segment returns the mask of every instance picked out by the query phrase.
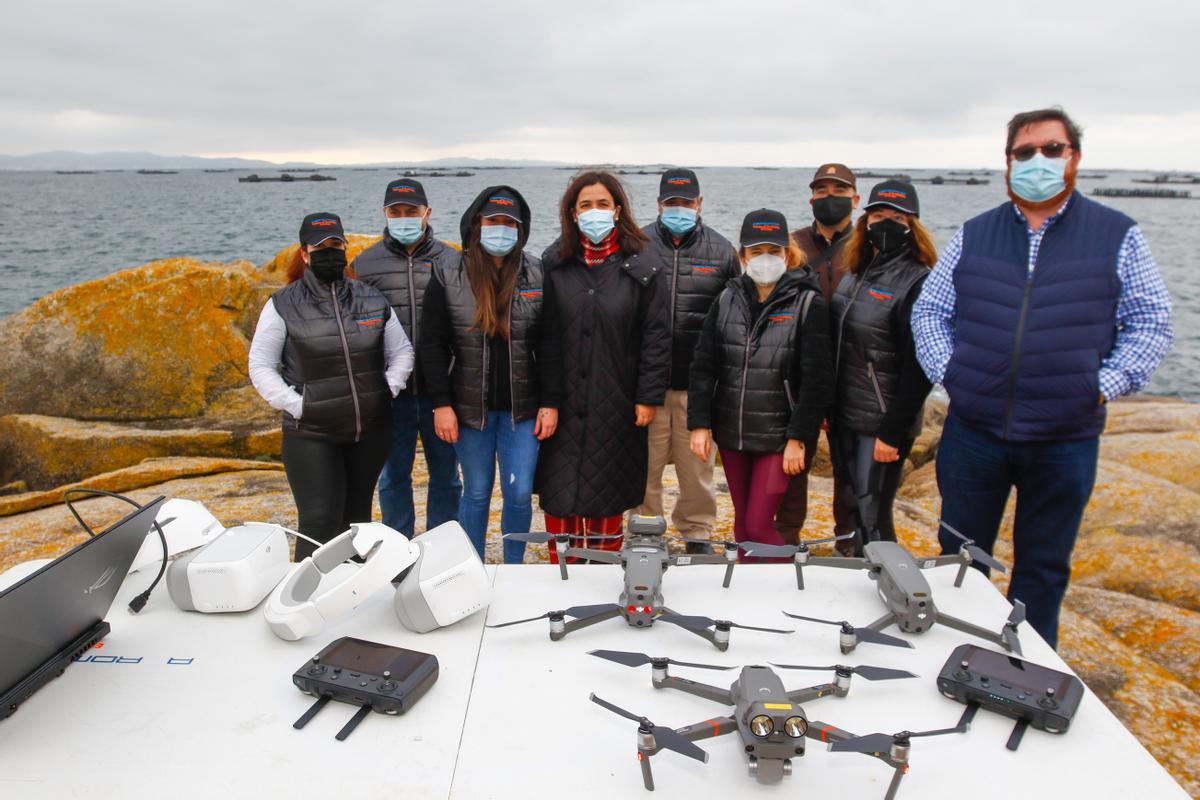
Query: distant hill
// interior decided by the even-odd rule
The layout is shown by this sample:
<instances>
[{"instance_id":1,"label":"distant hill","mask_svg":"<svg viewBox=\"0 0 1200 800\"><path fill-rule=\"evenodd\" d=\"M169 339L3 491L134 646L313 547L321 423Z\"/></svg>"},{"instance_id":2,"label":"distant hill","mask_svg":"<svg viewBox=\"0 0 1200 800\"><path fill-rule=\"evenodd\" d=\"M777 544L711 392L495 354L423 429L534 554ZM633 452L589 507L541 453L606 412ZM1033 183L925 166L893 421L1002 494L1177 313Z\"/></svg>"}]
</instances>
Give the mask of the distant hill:
<instances>
[{"instance_id":1,"label":"distant hill","mask_svg":"<svg viewBox=\"0 0 1200 800\"><path fill-rule=\"evenodd\" d=\"M123 170L146 169L225 169L236 168L259 169L302 168L338 165L325 165L312 162L291 162L277 163L263 160L236 158L212 158L192 156L167 156L145 152L113 152L93 153L59 150L17 156L0 154L0 170L42 171L47 170ZM451 157L424 161L409 161L399 160L374 164L355 164L354 166L448 167L453 166L479 167L490 166L500 167L559 166L562 162L532 160L486 159L462 157Z\"/></svg>"}]
</instances>

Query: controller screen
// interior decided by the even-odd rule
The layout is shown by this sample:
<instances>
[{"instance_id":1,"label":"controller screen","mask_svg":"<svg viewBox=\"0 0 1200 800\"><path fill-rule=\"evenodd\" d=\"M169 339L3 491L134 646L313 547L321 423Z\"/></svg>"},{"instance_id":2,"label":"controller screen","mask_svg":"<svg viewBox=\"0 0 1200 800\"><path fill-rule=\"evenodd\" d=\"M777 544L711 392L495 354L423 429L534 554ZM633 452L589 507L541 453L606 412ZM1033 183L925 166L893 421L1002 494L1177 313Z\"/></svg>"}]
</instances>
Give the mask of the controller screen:
<instances>
[{"instance_id":1,"label":"controller screen","mask_svg":"<svg viewBox=\"0 0 1200 800\"><path fill-rule=\"evenodd\" d=\"M1070 680L1069 675L998 652L982 649L977 649L968 656L970 668L973 672L1010 683L1019 687L1040 693L1047 688L1054 688L1057 693L1065 692Z\"/></svg>"},{"instance_id":2,"label":"controller screen","mask_svg":"<svg viewBox=\"0 0 1200 800\"><path fill-rule=\"evenodd\" d=\"M345 670L378 675L390 670L393 680L403 680L413 673L422 662L430 657L426 654L372 642L347 638L338 643L328 652L321 655L321 661L328 666L339 667Z\"/></svg>"}]
</instances>

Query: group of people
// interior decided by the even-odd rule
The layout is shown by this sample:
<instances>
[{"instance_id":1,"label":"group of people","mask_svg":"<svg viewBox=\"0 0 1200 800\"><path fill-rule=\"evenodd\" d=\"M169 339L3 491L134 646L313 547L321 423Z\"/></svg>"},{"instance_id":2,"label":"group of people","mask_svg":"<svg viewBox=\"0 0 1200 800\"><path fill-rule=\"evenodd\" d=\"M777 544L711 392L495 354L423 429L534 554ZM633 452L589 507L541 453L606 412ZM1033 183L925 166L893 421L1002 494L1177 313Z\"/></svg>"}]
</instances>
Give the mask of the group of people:
<instances>
[{"instance_id":1,"label":"group of people","mask_svg":"<svg viewBox=\"0 0 1200 800\"><path fill-rule=\"evenodd\" d=\"M558 239L538 258L525 252L532 220L526 199L510 185L484 188L461 216L461 251L434 237L425 189L411 178L391 181L384 192L384 237L349 264L341 219L327 211L304 217L289 283L264 305L249 355L251 381L268 403L283 413L282 457L304 535L323 542L370 514L377 481L384 524L414 535L413 468L419 435L428 472L427 528L457 518L482 556L499 465L503 533L530 531L536 492L549 534L570 534L573 545L618 550L625 513L663 515L662 470L673 462L680 485L671 520L692 552L708 552L717 509L713 480L718 453L733 502L737 542L796 543L807 516L807 474L823 430L834 468L833 516L842 554L860 554L865 541L895 539L892 505L933 384L944 385L951 403L936 461L943 520L991 551L1009 494L1017 489L1011 598L1025 601L1030 623L1054 645L1071 552L1093 483L1106 402L1140 389L1172 344L1169 297L1140 230L1132 220L1075 192L1081 131L1060 108L1018 114L1009 122L1006 152L1010 201L965 223L938 257L912 184L894 179L875 184L861 210L856 175L843 164L823 164L810 182L812 226L792 231L781 211L763 208L746 213L736 247L703 222L700 183L691 169L668 169L661 177L656 221L639 228L621 181L606 171L585 171L573 177L559 204ZM504 540L505 563L523 561L524 544ZM958 541L942 534L943 549L955 551ZM298 541L298 559L312 550Z\"/></svg>"}]
</instances>

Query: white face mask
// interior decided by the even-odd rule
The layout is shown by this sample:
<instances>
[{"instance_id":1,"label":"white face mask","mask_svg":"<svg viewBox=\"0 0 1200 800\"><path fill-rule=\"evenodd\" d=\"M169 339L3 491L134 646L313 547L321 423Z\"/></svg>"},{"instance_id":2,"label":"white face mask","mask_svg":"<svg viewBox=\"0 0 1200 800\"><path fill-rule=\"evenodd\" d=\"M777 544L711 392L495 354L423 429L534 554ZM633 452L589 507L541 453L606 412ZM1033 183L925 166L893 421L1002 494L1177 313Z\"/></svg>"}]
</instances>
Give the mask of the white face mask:
<instances>
[{"instance_id":1,"label":"white face mask","mask_svg":"<svg viewBox=\"0 0 1200 800\"><path fill-rule=\"evenodd\" d=\"M783 257L769 253L756 256L747 261L745 271L755 283L761 286L771 285L777 282L786 270L786 263Z\"/></svg>"}]
</instances>

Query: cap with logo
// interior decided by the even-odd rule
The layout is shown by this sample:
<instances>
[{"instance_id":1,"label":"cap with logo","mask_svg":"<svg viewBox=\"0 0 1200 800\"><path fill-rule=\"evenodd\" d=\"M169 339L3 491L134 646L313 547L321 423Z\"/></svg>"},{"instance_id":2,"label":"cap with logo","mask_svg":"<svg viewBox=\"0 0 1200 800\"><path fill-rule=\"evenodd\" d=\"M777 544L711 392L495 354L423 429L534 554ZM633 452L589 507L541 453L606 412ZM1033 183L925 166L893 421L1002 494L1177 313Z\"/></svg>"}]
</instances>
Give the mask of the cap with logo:
<instances>
[{"instance_id":1,"label":"cap with logo","mask_svg":"<svg viewBox=\"0 0 1200 800\"><path fill-rule=\"evenodd\" d=\"M506 216L520 223L521 221L519 200L509 191L501 189L488 196L480 212L480 217Z\"/></svg>"},{"instance_id":2,"label":"cap with logo","mask_svg":"<svg viewBox=\"0 0 1200 800\"><path fill-rule=\"evenodd\" d=\"M863 210L869 210L874 207L883 206L891 207L908 214L919 217L919 199L914 186L910 183L898 180L886 180L874 186L871 191L869 201Z\"/></svg>"},{"instance_id":3,"label":"cap with logo","mask_svg":"<svg viewBox=\"0 0 1200 800\"><path fill-rule=\"evenodd\" d=\"M759 244L770 244L787 248L789 244L789 236L787 222L783 214L777 211L764 208L748 213L744 219L741 231L740 244L744 249Z\"/></svg>"},{"instance_id":4,"label":"cap with logo","mask_svg":"<svg viewBox=\"0 0 1200 800\"><path fill-rule=\"evenodd\" d=\"M421 183L413 179L403 178L389 182L385 194L384 207L402 203L417 206L428 205L425 192Z\"/></svg>"},{"instance_id":5,"label":"cap with logo","mask_svg":"<svg viewBox=\"0 0 1200 800\"><path fill-rule=\"evenodd\" d=\"M690 200L698 198L700 194L699 184L695 172L689 169L676 168L663 171L660 182L659 201L664 201L673 198L680 198Z\"/></svg>"},{"instance_id":6,"label":"cap with logo","mask_svg":"<svg viewBox=\"0 0 1200 800\"><path fill-rule=\"evenodd\" d=\"M302 245L315 246L331 238L346 239L341 220L337 215L329 212L318 212L308 215L303 219L299 234L299 240Z\"/></svg>"},{"instance_id":7,"label":"cap with logo","mask_svg":"<svg viewBox=\"0 0 1200 800\"><path fill-rule=\"evenodd\" d=\"M856 188L856 178L853 172L846 165L839 163L828 163L820 166L815 172L812 180L810 183L810 188L815 187L818 182L825 180L833 180L848 185L853 188Z\"/></svg>"}]
</instances>

